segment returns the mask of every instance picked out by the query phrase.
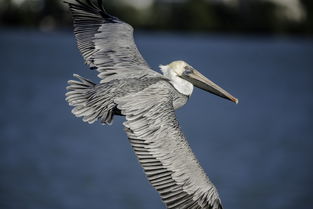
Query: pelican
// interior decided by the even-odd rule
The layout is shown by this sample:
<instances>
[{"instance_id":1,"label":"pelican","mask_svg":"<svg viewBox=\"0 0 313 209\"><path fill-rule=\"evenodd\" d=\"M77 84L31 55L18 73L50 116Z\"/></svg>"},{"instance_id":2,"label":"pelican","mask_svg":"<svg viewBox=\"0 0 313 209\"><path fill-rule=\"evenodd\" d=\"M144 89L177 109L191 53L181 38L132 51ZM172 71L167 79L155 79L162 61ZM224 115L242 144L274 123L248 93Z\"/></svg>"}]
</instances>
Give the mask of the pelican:
<instances>
[{"instance_id":1,"label":"pelican","mask_svg":"<svg viewBox=\"0 0 313 209\"><path fill-rule=\"evenodd\" d=\"M175 115L175 110L181 107L187 102L193 91L194 86L234 102L238 104L238 100L184 61L175 61L167 65L160 65L161 74L152 70L139 52L134 41L132 26L111 15L103 8L102 0L95 1L89 0L73 0L65 2L69 5L73 19L74 31L79 49L86 63L92 70L96 70L101 81L97 84L74 73L75 80L68 81L66 100L73 108L72 113L77 117L82 117L83 122L93 123L98 120L103 124L111 124L115 115L125 116L126 120L123 124L130 143L149 181L159 194L166 207L170 209L222 209L222 204L216 189L205 173L191 150L186 139L181 130Z\"/></svg>"}]
</instances>

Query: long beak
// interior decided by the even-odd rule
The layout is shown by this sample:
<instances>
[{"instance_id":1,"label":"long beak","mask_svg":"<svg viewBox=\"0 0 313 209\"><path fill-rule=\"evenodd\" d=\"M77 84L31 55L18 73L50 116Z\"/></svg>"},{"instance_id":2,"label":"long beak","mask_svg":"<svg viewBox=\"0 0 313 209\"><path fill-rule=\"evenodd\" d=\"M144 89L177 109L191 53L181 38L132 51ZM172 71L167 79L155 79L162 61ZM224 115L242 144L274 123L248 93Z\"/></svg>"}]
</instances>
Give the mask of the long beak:
<instances>
[{"instance_id":1,"label":"long beak","mask_svg":"<svg viewBox=\"0 0 313 209\"><path fill-rule=\"evenodd\" d=\"M192 83L195 86L211 93L229 100L237 104L239 103L239 100L220 87L216 84L207 78L199 72L197 70L193 69L193 72L189 74L185 74L181 77L188 81Z\"/></svg>"}]
</instances>

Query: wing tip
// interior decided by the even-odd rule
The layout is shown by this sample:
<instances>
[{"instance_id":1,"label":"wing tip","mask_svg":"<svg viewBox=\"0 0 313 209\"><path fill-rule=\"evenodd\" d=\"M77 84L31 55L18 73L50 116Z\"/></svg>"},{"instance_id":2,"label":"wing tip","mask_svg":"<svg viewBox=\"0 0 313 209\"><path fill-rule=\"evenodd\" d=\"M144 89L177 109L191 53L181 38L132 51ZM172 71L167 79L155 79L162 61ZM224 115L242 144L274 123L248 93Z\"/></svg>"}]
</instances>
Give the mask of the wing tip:
<instances>
[{"instance_id":1,"label":"wing tip","mask_svg":"<svg viewBox=\"0 0 313 209\"><path fill-rule=\"evenodd\" d=\"M223 207L220 199L219 198L215 200L213 204L213 209L223 209Z\"/></svg>"},{"instance_id":2,"label":"wing tip","mask_svg":"<svg viewBox=\"0 0 313 209\"><path fill-rule=\"evenodd\" d=\"M84 0L84 2L81 1L83 0L63 0L64 3L68 4L71 11L73 12L73 10L81 10L87 12L91 12L100 16L105 20L112 23L116 23L121 22L118 17L113 16L106 11L106 9L104 9L103 2L102 0L94 0L96 1L90 0Z\"/></svg>"}]
</instances>

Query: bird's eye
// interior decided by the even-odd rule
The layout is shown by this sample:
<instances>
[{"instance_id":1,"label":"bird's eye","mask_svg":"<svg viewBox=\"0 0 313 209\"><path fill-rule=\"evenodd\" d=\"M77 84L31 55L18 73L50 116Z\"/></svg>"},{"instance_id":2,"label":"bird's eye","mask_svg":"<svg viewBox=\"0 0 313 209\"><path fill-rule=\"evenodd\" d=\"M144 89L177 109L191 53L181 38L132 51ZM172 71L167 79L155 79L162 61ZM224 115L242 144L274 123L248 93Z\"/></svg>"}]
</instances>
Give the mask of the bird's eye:
<instances>
[{"instance_id":1,"label":"bird's eye","mask_svg":"<svg viewBox=\"0 0 313 209\"><path fill-rule=\"evenodd\" d=\"M188 74L186 75L193 73L193 71L192 67L188 66L183 67L185 68L184 74Z\"/></svg>"}]
</instances>

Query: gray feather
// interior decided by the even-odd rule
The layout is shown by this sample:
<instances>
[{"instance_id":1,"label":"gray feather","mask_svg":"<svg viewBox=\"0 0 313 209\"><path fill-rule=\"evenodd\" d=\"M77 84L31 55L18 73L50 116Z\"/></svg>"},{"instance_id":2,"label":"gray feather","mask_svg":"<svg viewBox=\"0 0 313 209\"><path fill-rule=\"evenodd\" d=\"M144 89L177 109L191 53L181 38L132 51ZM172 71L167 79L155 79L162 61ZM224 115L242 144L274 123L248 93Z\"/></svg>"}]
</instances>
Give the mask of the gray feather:
<instances>
[{"instance_id":1,"label":"gray feather","mask_svg":"<svg viewBox=\"0 0 313 209\"><path fill-rule=\"evenodd\" d=\"M107 124L111 124L114 116L113 112L116 105L113 102L113 94L110 95L109 86L103 85L100 86L95 84L91 81L84 78L78 75L74 74L74 76L80 80L78 81L72 80L68 81L69 86L67 88L68 92L66 94L66 100L71 106L75 106L72 112L76 117L83 117L83 122L93 123L99 119L102 123ZM101 92L101 94L98 93Z\"/></svg>"},{"instance_id":2,"label":"gray feather","mask_svg":"<svg viewBox=\"0 0 313 209\"><path fill-rule=\"evenodd\" d=\"M175 109L187 103L188 97L177 92L167 79L160 74L150 69L136 47L133 36L133 27L110 15L103 9L101 0L96 1L88 0L72 0L67 2L71 9L74 21L74 30L77 41L78 47L89 67L98 71L102 82L97 85L90 81L77 75L73 75L79 80L70 80L67 88L66 99L70 105L74 106L73 113L78 117L82 117L85 122L92 123L98 120L106 124L110 124L115 114L125 115L126 119L124 125L130 142L151 184L156 188L167 208L178 209L222 209L221 201L214 186L205 174L191 150L180 128L175 115Z\"/></svg>"},{"instance_id":3,"label":"gray feather","mask_svg":"<svg viewBox=\"0 0 313 209\"><path fill-rule=\"evenodd\" d=\"M133 29L130 25L107 13L102 6L102 1L97 2L90 0L72 0L65 1L68 3L73 17L74 27L74 31L77 41L78 47L90 69L97 69L100 78L103 79L102 83L117 79L123 78L148 77L155 76L160 74L150 69L137 48L133 36Z\"/></svg>"},{"instance_id":4,"label":"gray feather","mask_svg":"<svg viewBox=\"0 0 313 209\"><path fill-rule=\"evenodd\" d=\"M181 131L175 116L173 102L177 96L176 90L168 83L164 81L160 81L139 92L121 97L114 100L118 107L126 117L127 121L124 124L131 143L140 162L143 167L148 179L160 194L167 207L176 209L187 208L193 208L221 209L222 207L218 194L214 186L209 180L193 154L184 136ZM138 148L138 141L140 146Z\"/></svg>"}]
</instances>

